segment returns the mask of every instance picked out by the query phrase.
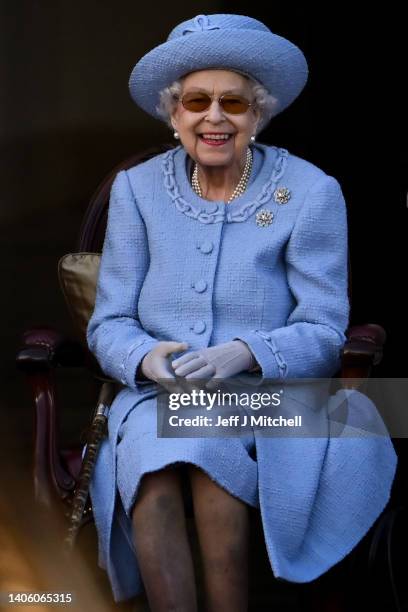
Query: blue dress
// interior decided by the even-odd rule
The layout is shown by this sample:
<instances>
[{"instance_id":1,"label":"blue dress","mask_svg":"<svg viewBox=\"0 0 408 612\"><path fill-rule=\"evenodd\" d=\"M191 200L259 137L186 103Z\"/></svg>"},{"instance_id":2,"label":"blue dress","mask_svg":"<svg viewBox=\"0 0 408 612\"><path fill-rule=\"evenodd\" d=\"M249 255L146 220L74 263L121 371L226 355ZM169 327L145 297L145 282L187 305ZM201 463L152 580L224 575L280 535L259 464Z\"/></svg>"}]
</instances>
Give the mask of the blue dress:
<instances>
[{"instance_id":1,"label":"blue dress","mask_svg":"<svg viewBox=\"0 0 408 612\"><path fill-rule=\"evenodd\" d=\"M266 381L284 386L290 379L329 378L338 371L349 313L347 290L347 227L345 202L338 182L320 169L280 148L256 143L251 180L244 194L229 204L206 201L195 194L189 182L189 158L181 146L117 175L112 190L94 312L88 326L87 341L105 373L123 384L112 405L109 417L109 435L101 446L91 484L91 495L99 544L99 562L108 572L116 602L137 595L143 588L132 540L131 513L142 475L175 463L197 465L222 487L246 503L260 510L271 568L276 577L295 582L308 582L318 577L349 553L367 532L387 504L396 468L396 455L388 435L365 435L363 399L356 393L347 398L354 419L338 432L329 416L338 402L344 401L344 391L330 398L326 384L286 392L285 414L303 411L317 437L264 436L254 427L239 437L157 437L157 384L139 382L134 376L143 356L162 339L188 342L188 351L237 339L247 343L261 367L260 385Z\"/></svg>"}]
</instances>

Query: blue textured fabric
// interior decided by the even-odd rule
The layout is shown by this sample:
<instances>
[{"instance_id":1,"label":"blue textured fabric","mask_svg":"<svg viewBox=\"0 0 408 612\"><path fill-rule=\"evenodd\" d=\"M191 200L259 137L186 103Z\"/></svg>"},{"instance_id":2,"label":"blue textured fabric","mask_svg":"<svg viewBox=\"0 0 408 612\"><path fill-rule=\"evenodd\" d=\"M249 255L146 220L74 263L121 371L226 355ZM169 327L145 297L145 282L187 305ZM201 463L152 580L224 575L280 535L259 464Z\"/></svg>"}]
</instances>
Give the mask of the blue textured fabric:
<instances>
[{"instance_id":1,"label":"blue textured fabric","mask_svg":"<svg viewBox=\"0 0 408 612\"><path fill-rule=\"evenodd\" d=\"M331 437L325 410L313 411L314 424L328 434L319 438L267 438L254 432L253 439L156 439L155 414L156 384L139 384L134 376L142 358L159 340L187 341L190 351L239 338L247 343L262 368L262 379L274 379L331 377L338 369L349 316L347 292L347 229L346 208L339 182L315 166L283 149L258 143L253 145L254 167L247 191L229 204L204 200L194 193L189 182L189 158L181 146L116 175L112 190L94 311L86 331L89 346L105 373L125 385L112 404L109 419L109 437L102 443L91 485L91 494L99 540L99 564L107 570L116 602L131 597L143 588L132 543L129 515L141 475L177 461L193 462L233 494L260 509L270 563L276 577L303 583L315 579L348 554L373 524L388 501L396 466L396 455L389 437L364 438ZM272 222L263 226L256 223L261 212ZM232 457L242 466L231 471ZM249 453L256 447L256 462Z\"/></svg>"},{"instance_id":2,"label":"blue textured fabric","mask_svg":"<svg viewBox=\"0 0 408 612\"><path fill-rule=\"evenodd\" d=\"M176 26L169 35L167 41L151 50L138 61L131 74L129 81L130 94L134 101L143 109L156 118L163 119L157 112L159 101L159 92L174 81L191 72L204 69L217 68L231 69L251 76L258 80L277 100L275 115L281 112L291 104L303 90L308 78L308 69L306 59L300 49L290 41L272 32L260 21L244 15L224 14L199 15Z\"/></svg>"}]
</instances>

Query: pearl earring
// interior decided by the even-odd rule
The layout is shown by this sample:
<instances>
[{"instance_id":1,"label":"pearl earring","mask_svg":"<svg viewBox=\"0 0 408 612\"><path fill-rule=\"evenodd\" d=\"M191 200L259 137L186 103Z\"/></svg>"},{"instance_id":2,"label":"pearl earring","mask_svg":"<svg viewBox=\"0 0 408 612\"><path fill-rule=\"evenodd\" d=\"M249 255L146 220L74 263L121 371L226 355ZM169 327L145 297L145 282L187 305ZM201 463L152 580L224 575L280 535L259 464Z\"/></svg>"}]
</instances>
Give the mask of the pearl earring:
<instances>
[{"instance_id":1,"label":"pearl earring","mask_svg":"<svg viewBox=\"0 0 408 612\"><path fill-rule=\"evenodd\" d=\"M251 142L254 142L255 141L255 137L253 134L250 138Z\"/></svg>"},{"instance_id":2,"label":"pearl earring","mask_svg":"<svg viewBox=\"0 0 408 612\"><path fill-rule=\"evenodd\" d=\"M178 132L176 130L174 133L174 137L175 139L179 139L180 137Z\"/></svg>"}]
</instances>

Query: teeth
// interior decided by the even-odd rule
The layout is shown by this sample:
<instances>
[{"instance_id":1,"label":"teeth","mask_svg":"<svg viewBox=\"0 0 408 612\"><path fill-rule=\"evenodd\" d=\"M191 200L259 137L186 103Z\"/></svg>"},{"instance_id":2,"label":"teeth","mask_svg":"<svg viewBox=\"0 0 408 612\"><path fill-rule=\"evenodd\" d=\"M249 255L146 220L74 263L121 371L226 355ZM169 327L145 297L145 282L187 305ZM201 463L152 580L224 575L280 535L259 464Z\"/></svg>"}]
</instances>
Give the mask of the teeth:
<instances>
[{"instance_id":1,"label":"teeth","mask_svg":"<svg viewBox=\"0 0 408 612\"><path fill-rule=\"evenodd\" d=\"M231 137L230 136L229 134L215 135L207 134L203 134L202 137L207 140L227 140Z\"/></svg>"}]
</instances>

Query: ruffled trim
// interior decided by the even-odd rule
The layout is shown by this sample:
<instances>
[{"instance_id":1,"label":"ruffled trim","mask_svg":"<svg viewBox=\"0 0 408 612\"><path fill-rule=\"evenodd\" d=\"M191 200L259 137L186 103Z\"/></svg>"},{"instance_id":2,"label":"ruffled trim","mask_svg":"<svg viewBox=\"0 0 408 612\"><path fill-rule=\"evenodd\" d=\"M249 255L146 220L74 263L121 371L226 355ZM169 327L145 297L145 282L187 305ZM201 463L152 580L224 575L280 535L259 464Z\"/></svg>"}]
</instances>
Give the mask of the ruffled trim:
<instances>
[{"instance_id":1,"label":"ruffled trim","mask_svg":"<svg viewBox=\"0 0 408 612\"><path fill-rule=\"evenodd\" d=\"M224 219L228 222L244 222L259 208L270 200L276 188L278 182L283 175L286 169L289 154L288 149L273 147L277 152L277 156L270 179L264 184L256 198L250 201L243 201L235 206L233 210L229 210L224 206L214 203L214 210L206 211L201 208L199 203L192 202L188 202L183 198L176 180L174 156L179 149L178 148L168 151L164 156L162 164L164 176L164 185L167 192L172 201L180 212L205 224L222 222ZM211 204L211 202L206 202L206 204Z\"/></svg>"}]
</instances>

